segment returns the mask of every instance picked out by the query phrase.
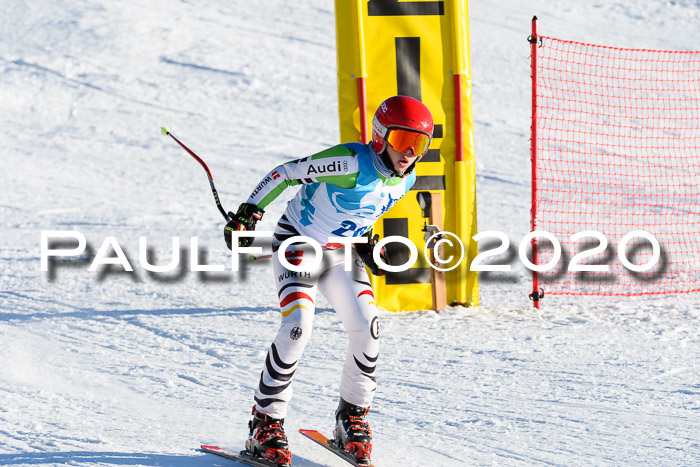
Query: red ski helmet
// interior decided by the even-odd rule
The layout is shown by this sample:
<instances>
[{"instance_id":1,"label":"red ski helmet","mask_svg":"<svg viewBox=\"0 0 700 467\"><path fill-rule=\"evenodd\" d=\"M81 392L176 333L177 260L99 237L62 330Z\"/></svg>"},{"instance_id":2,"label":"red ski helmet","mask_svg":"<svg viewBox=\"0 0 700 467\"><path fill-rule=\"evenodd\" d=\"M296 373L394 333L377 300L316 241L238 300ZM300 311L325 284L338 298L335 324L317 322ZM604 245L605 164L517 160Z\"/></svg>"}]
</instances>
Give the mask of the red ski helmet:
<instances>
[{"instance_id":1,"label":"red ski helmet","mask_svg":"<svg viewBox=\"0 0 700 467\"><path fill-rule=\"evenodd\" d=\"M376 154L380 154L386 149L387 138L392 129L403 129L429 136L426 144L424 137L418 152L414 146L414 154L419 152L418 157L422 157L427 150L433 135L433 119L431 113L425 105L416 99L406 96L395 96L384 100L375 113L372 125L372 147Z\"/></svg>"}]
</instances>

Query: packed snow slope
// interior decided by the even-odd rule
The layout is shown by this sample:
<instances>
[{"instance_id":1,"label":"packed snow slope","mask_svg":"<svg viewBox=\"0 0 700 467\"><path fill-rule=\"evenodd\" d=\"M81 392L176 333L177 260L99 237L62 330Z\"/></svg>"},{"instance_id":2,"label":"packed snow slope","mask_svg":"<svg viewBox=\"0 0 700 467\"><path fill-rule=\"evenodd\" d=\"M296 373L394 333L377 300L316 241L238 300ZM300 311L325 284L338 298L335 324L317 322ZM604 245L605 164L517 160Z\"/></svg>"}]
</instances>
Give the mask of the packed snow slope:
<instances>
[{"instance_id":1,"label":"packed snow slope","mask_svg":"<svg viewBox=\"0 0 700 467\"><path fill-rule=\"evenodd\" d=\"M39 0L7 3L0 18L0 395L0 465L136 465L192 466L234 465L195 450L203 442L241 449L246 436L253 391L279 319L269 263L262 262L234 275L221 235L222 225L202 169L170 139L159 135L164 124L208 162L225 208L235 209L270 168L283 161L308 155L338 142L334 16L333 3L327 0L181 1ZM382 347L378 389L369 419L374 433L374 461L377 466L474 465L700 465L700 336L698 296L660 296L649 298L547 298L541 312L533 311L527 298L529 274L517 263L513 274L482 279L479 309L452 308L444 312L382 313ZM623 47L690 50L700 47L700 3L696 0L615 0L603 2L507 0L470 2L470 22L480 230L501 230L517 243L528 230L529 164L529 36L531 16L539 16L542 35ZM300 427L331 432L346 339L338 318L321 299L313 336L296 377L295 392L286 423L297 466L343 465L296 433ZM71 230L82 232L94 253L107 237L114 237L134 267L134 273L119 273L120 267L90 273L88 263L56 264L51 274L40 271L40 231ZM139 265L139 239L145 235L157 261L166 262L176 236L185 255L201 249L200 262L228 266L221 272L150 274ZM259 229L271 230L286 203L279 201L270 206Z\"/></svg>"}]
</instances>

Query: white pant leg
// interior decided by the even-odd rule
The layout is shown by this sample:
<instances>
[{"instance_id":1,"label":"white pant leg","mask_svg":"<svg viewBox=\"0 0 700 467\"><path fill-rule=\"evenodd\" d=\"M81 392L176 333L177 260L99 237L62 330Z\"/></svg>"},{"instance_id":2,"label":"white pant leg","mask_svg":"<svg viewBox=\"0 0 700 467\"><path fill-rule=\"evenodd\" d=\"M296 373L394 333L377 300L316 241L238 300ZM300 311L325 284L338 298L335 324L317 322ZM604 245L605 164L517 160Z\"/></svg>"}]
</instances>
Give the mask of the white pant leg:
<instances>
[{"instance_id":1,"label":"white pant leg","mask_svg":"<svg viewBox=\"0 0 700 467\"><path fill-rule=\"evenodd\" d=\"M276 249L285 238L298 235L291 227L285 227L285 220L283 216L275 231L272 260L274 275L280 303L281 321L279 330L268 352L265 363L255 395L256 409L275 418L284 418L293 393L292 380L303 351L311 336L319 271L313 273L290 271L278 261ZM288 254L287 261L296 265L301 250L293 245L286 249ZM313 252L304 251L303 255L313 256Z\"/></svg>"},{"instance_id":2,"label":"white pant leg","mask_svg":"<svg viewBox=\"0 0 700 467\"><path fill-rule=\"evenodd\" d=\"M376 388L376 369L379 353L379 324L374 296L368 274L357 253L352 249L352 271L344 271L344 249L331 252L336 257L330 268L322 274L319 283L320 290L339 316L348 335L348 349L341 380L340 395L344 400L358 406L367 407L371 404Z\"/></svg>"}]
</instances>

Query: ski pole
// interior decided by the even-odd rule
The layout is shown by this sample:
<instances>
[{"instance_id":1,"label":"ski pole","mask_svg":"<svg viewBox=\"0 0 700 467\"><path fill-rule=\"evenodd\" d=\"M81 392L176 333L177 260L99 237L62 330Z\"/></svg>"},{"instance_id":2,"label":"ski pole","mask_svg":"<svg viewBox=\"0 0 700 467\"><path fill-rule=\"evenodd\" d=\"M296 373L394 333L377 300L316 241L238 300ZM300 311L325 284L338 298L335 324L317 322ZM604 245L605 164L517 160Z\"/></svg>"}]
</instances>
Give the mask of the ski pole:
<instances>
[{"instance_id":1,"label":"ski pole","mask_svg":"<svg viewBox=\"0 0 700 467\"><path fill-rule=\"evenodd\" d=\"M160 128L163 135L169 136L195 159L203 167L207 174L210 185L217 207L227 222L231 219L230 218L222 206L216 189L213 180L211 172L205 162L184 144L170 132L169 128L165 126Z\"/></svg>"}]
</instances>

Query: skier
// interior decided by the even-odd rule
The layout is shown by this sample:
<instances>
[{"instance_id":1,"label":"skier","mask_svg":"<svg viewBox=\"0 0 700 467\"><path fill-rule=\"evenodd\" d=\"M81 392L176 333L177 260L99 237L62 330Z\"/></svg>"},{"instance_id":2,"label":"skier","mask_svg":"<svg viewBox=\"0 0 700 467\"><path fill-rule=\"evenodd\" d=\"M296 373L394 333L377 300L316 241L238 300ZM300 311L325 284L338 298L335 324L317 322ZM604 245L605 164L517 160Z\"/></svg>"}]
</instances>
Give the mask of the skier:
<instances>
[{"instance_id":1,"label":"skier","mask_svg":"<svg viewBox=\"0 0 700 467\"><path fill-rule=\"evenodd\" d=\"M301 356L311 334L317 288L338 314L348 335L348 351L342 374L334 435L337 445L353 455L359 465L370 465L372 435L366 417L376 388L375 371L379 355L379 325L372 287L364 264L376 275L385 274L372 258L379 235L372 235L372 224L410 190L415 181L414 166L427 151L433 135L433 116L420 101L406 96L394 96L384 101L376 111L372 125L372 141L368 144L356 143L340 144L313 155L277 166L260 181L246 202L242 204L224 228L225 240L230 250L233 231L251 231L264 214L264 209L288 187L302 185L295 197L288 204L274 231L272 262L281 311L281 325L268 353L255 395L246 448L253 456L265 458L281 466L291 465L291 455L283 426L288 404L292 396L292 380ZM278 260L277 251L283 241L301 235L309 237L323 246L323 261L314 271L292 272ZM354 243L352 249L352 271L345 271L345 246L328 242L330 237L353 237L366 243ZM300 265L308 249L293 243L286 248L285 256L290 264ZM249 246L253 237L238 237L239 246ZM381 248L380 257L388 264L385 252Z\"/></svg>"}]
</instances>

